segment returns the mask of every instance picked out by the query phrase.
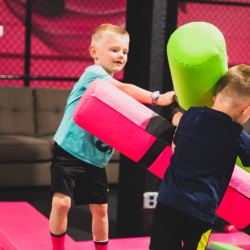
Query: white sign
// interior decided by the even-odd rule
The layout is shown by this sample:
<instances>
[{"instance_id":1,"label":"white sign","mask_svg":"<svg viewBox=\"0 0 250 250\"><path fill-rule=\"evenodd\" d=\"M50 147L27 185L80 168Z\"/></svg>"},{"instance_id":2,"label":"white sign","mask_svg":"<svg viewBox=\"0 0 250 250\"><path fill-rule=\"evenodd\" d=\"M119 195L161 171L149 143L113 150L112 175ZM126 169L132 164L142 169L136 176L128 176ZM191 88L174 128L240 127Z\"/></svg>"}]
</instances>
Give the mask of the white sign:
<instances>
[{"instance_id":1,"label":"white sign","mask_svg":"<svg viewBox=\"0 0 250 250\"><path fill-rule=\"evenodd\" d=\"M2 37L4 32L4 27L2 26L0 26L0 37Z\"/></svg>"}]
</instances>

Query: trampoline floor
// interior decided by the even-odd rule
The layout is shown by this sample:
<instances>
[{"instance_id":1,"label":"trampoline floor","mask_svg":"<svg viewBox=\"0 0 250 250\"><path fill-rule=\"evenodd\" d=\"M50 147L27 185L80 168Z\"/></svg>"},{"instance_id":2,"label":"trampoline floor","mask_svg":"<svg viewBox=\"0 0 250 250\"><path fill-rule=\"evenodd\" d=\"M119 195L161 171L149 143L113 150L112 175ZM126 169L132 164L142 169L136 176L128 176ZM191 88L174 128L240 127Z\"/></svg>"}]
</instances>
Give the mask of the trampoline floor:
<instances>
[{"instance_id":1,"label":"trampoline floor","mask_svg":"<svg viewBox=\"0 0 250 250\"><path fill-rule=\"evenodd\" d=\"M0 190L1 195L0 208L0 250L48 250L52 249L49 230L49 223L48 219L50 210L51 202L50 196L46 194L47 188L42 189L33 190L34 194L27 197L27 190L22 189L16 190L14 195L13 190ZM69 216L71 221L66 238L66 249L71 250L83 249L94 250L91 233L91 217L87 205L86 208L75 207ZM115 237L116 200L117 189L111 187L110 198L110 209L111 233L114 237L110 237L109 250L144 250L148 249L150 237L145 237L125 238L119 239ZM209 244L212 242L229 244L246 250L250 250L250 237L244 233L240 232L234 233L212 233L210 237ZM232 249L224 246L221 248L210 248L213 249ZM47 202L44 201L47 196ZM89 217L87 221L85 219Z\"/></svg>"},{"instance_id":2,"label":"trampoline floor","mask_svg":"<svg viewBox=\"0 0 250 250\"><path fill-rule=\"evenodd\" d=\"M28 203L47 218L49 218L51 207L51 197L49 193L50 186L45 187L22 187L0 188L0 201L24 201ZM84 206L72 206L69 212L68 217L68 224L67 233L70 237L76 241L86 241L92 239L91 226L91 215L88 205ZM110 185L109 188L108 198L109 202L109 221L110 233L109 238L116 238L116 219L117 197L118 189L117 185Z\"/></svg>"}]
</instances>

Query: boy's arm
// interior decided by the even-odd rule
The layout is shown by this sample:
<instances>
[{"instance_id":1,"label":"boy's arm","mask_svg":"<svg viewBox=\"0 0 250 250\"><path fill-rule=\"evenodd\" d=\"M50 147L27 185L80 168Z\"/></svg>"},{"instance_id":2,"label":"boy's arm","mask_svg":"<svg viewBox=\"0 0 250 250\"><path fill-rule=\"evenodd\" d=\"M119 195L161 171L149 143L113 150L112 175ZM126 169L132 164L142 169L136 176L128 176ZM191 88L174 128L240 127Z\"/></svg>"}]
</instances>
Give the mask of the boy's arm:
<instances>
[{"instance_id":1,"label":"boy's arm","mask_svg":"<svg viewBox=\"0 0 250 250\"><path fill-rule=\"evenodd\" d=\"M183 114L184 113L178 112L173 116L172 123L173 125L177 127L181 118ZM175 146L175 145L173 141L172 142L172 151L174 154ZM175 132L176 132L177 128L176 128ZM175 133L173 134L175 135Z\"/></svg>"},{"instance_id":2,"label":"boy's arm","mask_svg":"<svg viewBox=\"0 0 250 250\"><path fill-rule=\"evenodd\" d=\"M175 145L173 141L172 142L172 151L174 154L175 146Z\"/></svg>"},{"instance_id":3,"label":"boy's arm","mask_svg":"<svg viewBox=\"0 0 250 250\"><path fill-rule=\"evenodd\" d=\"M173 116L172 123L173 125L177 127L181 118L183 114L184 113L178 112Z\"/></svg>"},{"instance_id":4,"label":"boy's arm","mask_svg":"<svg viewBox=\"0 0 250 250\"><path fill-rule=\"evenodd\" d=\"M123 83L119 81L112 78L111 79L107 79L107 81L135 99L141 103L152 104L152 98L151 96L152 92L148 91L137 86L132 84ZM158 99L156 101L156 105L165 106L170 104L174 102L175 100L175 93L174 91L170 91L163 94L160 94Z\"/></svg>"}]
</instances>

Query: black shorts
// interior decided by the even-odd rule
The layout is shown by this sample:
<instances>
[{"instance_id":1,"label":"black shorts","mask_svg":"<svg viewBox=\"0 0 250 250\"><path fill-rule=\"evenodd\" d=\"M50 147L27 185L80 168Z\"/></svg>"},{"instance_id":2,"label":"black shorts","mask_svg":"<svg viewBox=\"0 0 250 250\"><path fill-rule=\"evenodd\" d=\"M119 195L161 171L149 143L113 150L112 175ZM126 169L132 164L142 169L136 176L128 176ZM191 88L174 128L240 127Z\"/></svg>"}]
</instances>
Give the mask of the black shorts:
<instances>
[{"instance_id":1,"label":"black shorts","mask_svg":"<svg viewBox=\"0 0 250 250\"><path fill-rule=\"evenodd\" d=\"M153 250L179 250L183 249L188 250L197 250L195 249L205 250L206 246L208 242L213 225L190 215L174 208L163 203L157 202L152 223L150 249Z\"/></svg>"},{"instance_id":2,"label":"black shorts","mask_svg":"<svg viewBox=\"0 0 250 250\"><path fill-rule=\"evenodd\" d=\"M107 177L105 168L102 168L94 166L76 158L67 152L63 149L55 142L53 150L53 161L50 168L51 176L51 187L50 192L52 196L56 192L60 192L64 194L74 198L74 205L97 204L106 204L108 201L107 196L108 188Z\"/></svg>"}]
</instances>

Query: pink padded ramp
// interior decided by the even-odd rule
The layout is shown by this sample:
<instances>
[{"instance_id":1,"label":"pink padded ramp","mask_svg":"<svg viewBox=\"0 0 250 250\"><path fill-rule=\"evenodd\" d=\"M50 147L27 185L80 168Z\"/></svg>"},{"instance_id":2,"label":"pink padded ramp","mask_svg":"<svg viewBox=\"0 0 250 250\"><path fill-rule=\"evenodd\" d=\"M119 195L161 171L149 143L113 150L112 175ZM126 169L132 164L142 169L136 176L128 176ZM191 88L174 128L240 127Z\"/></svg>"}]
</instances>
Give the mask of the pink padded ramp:
<instances>
[{"instance_id":1,"label":"pink padded ramp","mask_svg":"<svg viewBox=\"0 0 250 250\"><path fill-rule=\"evenodd\" d=\"M162 179L169 164L172 153L171 147L170 147L174 131L174 127L166 120L149 109L106 81L98 79L92 82L76 106L73 116L75 123L136 162L145 167L150 171ZM217 214L224 219L238 228L243 230L245 233L250 234L250 174L236 165L229 186L218 210Z\"/></svg>"},{"instance_id":2,"label":"pink padded ramp","mask_svg":"<svg viewBox=\"0 0 250 250\"><path fill-rule=\"evenodd\" d=\"M52 249L52 245L50 235L49 220L29 204L25 202L0 202L0 250L48 250ZM81 246L72 239L66 234L66 242L65 240L66 249L82 250ZM1 244L5 247L6 248L1 248Z\"/></svg>"}]
</instances>

